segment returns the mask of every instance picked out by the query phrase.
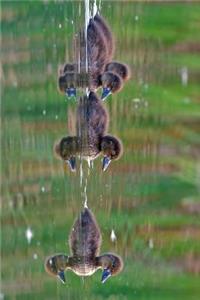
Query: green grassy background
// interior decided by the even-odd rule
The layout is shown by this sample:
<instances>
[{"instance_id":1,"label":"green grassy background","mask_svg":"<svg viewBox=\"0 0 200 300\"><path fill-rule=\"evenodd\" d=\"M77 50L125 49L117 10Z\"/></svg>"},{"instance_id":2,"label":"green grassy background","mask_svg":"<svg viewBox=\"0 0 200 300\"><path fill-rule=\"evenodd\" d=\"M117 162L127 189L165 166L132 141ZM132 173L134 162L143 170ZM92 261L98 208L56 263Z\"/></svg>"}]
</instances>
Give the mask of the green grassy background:
<instances>
[{"instance_id":1,"label":"green grassy background","mask_svg":"<svg viewBox=\"0 0 200 300\"><path fill-rule=\"evenodd\" d=\"M196 3L149 3L125 1L102 1L101 13L109 23L114 34L116 42L115 59L126 62L131 68L133 76L120 93L108 99L105 104L110 114L110 123L109 132L121 138L124 146L124 154L120 160L112 163L108 171L102 175L100 158L94 162L94 167L87 175L87 163L83 163L84 176L83 181L88 180L87 193L89 206L94 213L101 229L103 238L102 252L111 251L118 253L123 257L125 267L122 273L112 278L103 286L100 281L101 275L99 271L91 277L83 279L70 272L66 274L68 282L66 286L47 275L44 270L45 257L56 252L69 252L67 241L72 224L84 201L83 193L84 187L80 187L80 174L71 174L67 167L55 158L52 151L55 140L69 133L69 124L77 104L67 100L57 92L57 75L58 65L72 59L72 37L84 22L84 3L80 1L2 1L1 31L2 45L1 84L2 145L1 156L2 191L1 236L1 269L2 295L3 299L98 299L155 299L184 299L197 300L200 293L200 184L199 157L200 135L200 90L199 86L200 70L200 44L199 25L200 5ZM181 71L184 67L188 70L188 85L181 84ZM32 229L34 235L30 244L26 243L25 232L28 227ZM117 240L114 244L110 238L112 228L116 232Z\"/></svg>"}]
</instances>

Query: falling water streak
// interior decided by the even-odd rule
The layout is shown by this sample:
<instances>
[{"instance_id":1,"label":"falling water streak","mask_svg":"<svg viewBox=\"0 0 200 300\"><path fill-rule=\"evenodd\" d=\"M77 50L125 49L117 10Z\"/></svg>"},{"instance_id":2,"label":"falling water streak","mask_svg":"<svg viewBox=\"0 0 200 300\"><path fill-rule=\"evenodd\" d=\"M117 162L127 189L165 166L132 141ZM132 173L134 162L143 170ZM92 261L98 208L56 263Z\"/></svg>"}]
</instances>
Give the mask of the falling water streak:
<instances>
[{"instance_id":1,"label":"falling water streak","mask_svg":"<svg viewBox=\"0 0 200 300\"><path fill-rule=\"evenodd\" d=\"M91 161L88 155L87 159L88 167L88 177L90 175Z\"/></svg>"},{"instance_id":2,"label":"falling water streak","mask_svg":"<svg viewBox=\"0 0 200 300\"><path fill-rule=\"evenodd\" d=\"M80 51L77 51L78 47L77 46L77 39L76 41L76 48L78 59L78 72L80 73L81 68L81 64Z\"/></svg>"},{"instance_id":3,"label":"falling water streak","mask_svg":"<svg viewBox=\"0 0 200 300\"><path fill-rule=\"evenodd\" d=\"M81 276L81 281L84 287L85 281L85 280L84 276Z\"/></svg>"},{"instance_id":4,"label":"falling water streak","mask_svg":"<svg viewBox=\"0 0 200 300\"><path fill-rule=\"evenodd\" d=\"M102 3L102 1L100 0L99 1L98 11L100 12Z\"/></svg>"},{"instance_id":5,"label":"falling water streak","mask_svg":"<svg viewBox=\"0 0 200 300\"><path fill-rule=\"evenodd\" d=\"M90 92L88 87L86 87L86 92L87 98L89 96L89 92Z\"/></svg>"},{"instance_id":6,"label":"falling water streak","mask_svg":"<svg viewBox=\"0 0 200 300\"><path fill-rule=\"evenodd\" d=\"M82 158L80 158L80 187L82 187L83 179L83 171Z\"/></svg>"},{"instance_id":7,"label":"falling water streak","mask_svg":"<svg viewBox=\"0 0 200 300\"><path fill-rule=\"evenodd\" d=\"M81 16L81 3L79 3L79 16Z\"/></svg>"},{"instance_id":8,"label":"falling water streak","mask_svg":"<svg viewBox=\"0 0 200 300\"><path fill-rule=\"evenodd\" d=\"M90 159L88 155L87 160L88 165L89 169L91 166L90 162L92 161Z\"/></svg>"},{"instance_id":9,"label":"falling water streak","mask_svg":"<svg viewBox=\"0 0 200 300\"><path fill-rule=\"evenodd\" d=\"M88 208L87 201L88 201L87 196L87 177L85 181L84 194L84 208Z\"/></svg>"},{"instance_id":10,"label":"falling water streak","mask_svg":"<svg viewBox=\"0 0 200 300\"><path fill-rule=\"evenodd\" d=\"M90 166L93 170L94 165L94 161L92 159L90 162Z\"/></svg>"},{"instance_id":11,"label":"falling water streak","mask_svg":"<svg viewBox=\"0 0 200 300\"><path fill-rule=\"evenodd\" d=\"M88 53L87 49L88 51L87 46L87 29L89 22L90 17L89 10L89 0L85 0L85 38L86 44L85 42L86 46L86 72L88 72Z\"/></svg>"},{"instance_id":12,"label":"falling water streak","mask_svg":"<svg viewBox=\"0 0 200 300\"><path fill-rule=\"evenodd\" d=\"M96 0L94 0L93 7L93 15L92 13L93 17L96 15L96 14L98 10L96 2Z\"/></svg>"}]
</instances>

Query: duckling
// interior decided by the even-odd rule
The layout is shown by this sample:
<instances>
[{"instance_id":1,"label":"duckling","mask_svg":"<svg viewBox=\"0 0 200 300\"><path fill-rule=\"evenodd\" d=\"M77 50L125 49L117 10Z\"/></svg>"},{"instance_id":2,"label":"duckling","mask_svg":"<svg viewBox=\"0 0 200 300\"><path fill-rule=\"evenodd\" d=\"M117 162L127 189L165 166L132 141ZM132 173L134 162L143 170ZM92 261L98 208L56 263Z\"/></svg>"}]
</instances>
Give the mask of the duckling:
<instances>
[{"instance_id":1,"label":"duckling","mask_svg":"<svg viewBox=\"0 0 200 300\"><path fill-rule=\"evenodd\" d=\"M66 281L64 271L67 270L71 270L76 274L80 276L90 276L95 273L99 269L103 270L101 282L103 283L111 276L119 274L123 268L123 262L120 256L112 253L104 254L99 256L102 238L101 237L101 233L98 225L96 221L95 217L89 209L85 207L76 220L72 228L71 233L69 239L69 244L71 252L71 257L64 254L56 254L51 256L46 259L45 264L45 269L47 273L55 277L58 277L64 284Z\"/></svg>"},{"instance_id":2,"label":"duckling","mask_svg":"<svg viewBox=\"0 0 200 300\"><path fill-rule=\"evenodd\" d=\"M68 163L72 171L76 171L76 161L75 157L78 155L86 159L94 160L96 158L102 153L104 157L102 165L102 169L105 171L112 160L116 160L121 156L122 152L122 146L120 141L115 137L106 134L108 125L108 114L101 101L94 92L90 92L88 96L85 96L80 99L77 109L77 114L76 129L77 135L73 137L71 136L65 137L61 139L59 143L56 144L55 148L55 152L57 156Z\"/></svg>"},{"instance_id":3,"label":"duckling","mask_svg":"<svg viewBox=\"0 0 200 300\"><path fill-rule=\"evenodd\" d=\"M100 85L99 79L102 72L104 72L105 66L110 60L108 53L109 49L107 47L105 38L101 29L98 27L93 18L91 18L88 25L87 30L87 54L86 52L86 46L85 35L82 29L79 34L79 39L77 42L77 48L79 48L79 57L81 58L76 60L79 61L79 69L74 63L66 64L63 69L63 74L59 77L58 82L58 87L61 93L66 92L67 96L75 95L75 90L74 86L81 87L80 82L84 82L91 90L96 90ZM83 74L81 73L86 73L87 70L89 75L89 81L82 80ZM86 66L86 54L87 56L88 66L88 70ZM69 90L73 88L73 91ZM80 76L77 74L80 73Z\"/></svg>"},{"instance_id":4,"label":"duckling","mask_svg":"<svg viewBox=\"0 0 200 300\"><path fill-rule=\"evenodd\" d=\"M74 86L79 87L84 87L88 86L89 90L96 91L99 87L103 87L102 97L103 101L108 95L113 94L120 91L123 86L123 82L130 78L130 71L127 65L118 62L112 61L111 62L114 51L114 44L112 34L108 26L103 18L98 14L96 14L95 17L90 19L87 29L87 54L89 78L88 80L80 80L83 76L81 73L79 78L77 75L77 81L72 73L79 72L72 68L73 64L66 64L64 68L64 72L70 73L67 77L62 76L62 83L66 82L66 92L68 96L75 96L75 90ZM81 59L80 60L80 69L86 69L85 62L86 64L86 48L85 37L83 31L80 31L79 40L79 45L80 51L79 55ZM60 91L63 92L62 84L59 82ZM71 82L75 81L72 87Z\"/></svg>"}]
</instances>

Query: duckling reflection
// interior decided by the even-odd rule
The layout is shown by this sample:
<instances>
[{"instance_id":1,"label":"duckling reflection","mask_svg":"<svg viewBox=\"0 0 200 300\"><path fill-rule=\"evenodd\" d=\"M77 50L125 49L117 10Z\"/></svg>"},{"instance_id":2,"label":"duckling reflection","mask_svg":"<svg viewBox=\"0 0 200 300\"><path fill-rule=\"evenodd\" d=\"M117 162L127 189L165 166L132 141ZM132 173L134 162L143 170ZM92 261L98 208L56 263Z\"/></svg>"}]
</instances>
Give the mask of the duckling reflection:
<instances>
[{"instance_id":1,"label":"duckling reflection","mask_svg":"<svg viewBox=\"0 0 200 300\"><path fill-rule=\"evenodd\" d=\"M122 89L124 81L128 80L130 77L130 71L127 65L117 62L111 62L114 50L114 44L112 34L109 27L103 18L97 13L94 18L91 18L87 29L87 38L88 60L89 76L88 83L85 79L81 81L86 83L85 84L90 90L95 91L100 87L103 86L102 98L103 100L112 93L118 92ZM78 73L78 68L74 66L74 70L71 69L72 64L65 64L63 71L64 74L59 78L59 88L62 93L65 87L68 96L72 95L71 91L73 90L74 86L81 87L80 81L81 76L76 76L73 74ZM85 51L86 47L84 35L80 35L80 69L84 70L86 59L86 55ZM74 82L73 84L70 82ZM75 89L74 92L75 95Z\"/></svg>"},{"instance_id":2,"label":"duckling reflection","mask_svg":"<svg viewBox=\"0 0 200 300\"><path fill-rule=\"evenodd\" d=\"M57 156L68 163L72 171L76 171L76 156L79 155L83 158L93 160L98 157L101 152L104 156L103 160L102 165L103 172L107 169L111 161L117 159L121 156L122 152L122 145L119 139L113 136L106 134L109 120L108 119L108 114L101 101L94 92L90 92L88 96L85 96L80 99L77 109L77 115L76 126L77 136L70 136L62 138L59 143L55 144L55 152Z\"/></svg>"},{"instance_id":3,"label":"duckling reflection","mask_svg":"<svg viewBox=\"0 0 200 300\"><path fill-rule=\"evenodd\" d=\"M56 254L48 257L45 263L45 268L48 274L58 277L64 284L66 281L64 272L67 270L71 270L76 274L80 276L89 276L95 273L99 269L103 270L101 282L103 283L111 276L119 274L123 268L123 262L120 256L112 253L107 253L99 256L102 239L100 230L98 225L93 214L88 208L84 208L84 209L80 214L73 225L69 239L69 244L71 252L71 257L64 254Z\"/></svg>"},{"instance_id":4,"label":"duckling reflection","mask_svg":"<svg viewBox=\"0 0 200 300\"><path fill-rule=\"evenodd\" d=\"M109 52L106 43L103 33L96 23L93 18L91 18L88 25L87 30L87 54L86 53L86 44L84 32L81 29L78 39L75 40L76 44L75 46L78 50L76 61L79 61L79 64L65 64L61 75L58 80L58 87L61 92L66 92L67 96L71 96L71 89L75 87L84 87L86 86L90 88L90 90L96 90L100 85L100 76L104 70L106 65L110 60ZM83 75L87 76L86 75L86 71L88 71L88 78L85 80L82 79ZM88 68L86 65L86 54L87 56ZM80 84L83 83L83 86Z\"/></svg>"}]
</instances>

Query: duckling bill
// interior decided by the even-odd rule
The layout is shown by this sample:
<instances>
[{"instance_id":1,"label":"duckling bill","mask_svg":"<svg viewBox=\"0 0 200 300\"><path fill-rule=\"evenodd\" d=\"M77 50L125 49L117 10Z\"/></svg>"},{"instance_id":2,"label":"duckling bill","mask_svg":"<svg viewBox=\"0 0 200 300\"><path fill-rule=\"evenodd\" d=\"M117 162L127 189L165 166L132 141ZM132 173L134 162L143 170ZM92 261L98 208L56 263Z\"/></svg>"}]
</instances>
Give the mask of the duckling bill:
<instances>
[{"instance_id":1,"label":"duckling bill","mask_svg":"<svg viewBox=\"0 0 200 300\"><path fill-rule=\"evenodd\" d=\"M57 156L68 163L72 171L76 171L76 158L79 154L83 158L93 160L103 153L103 157L102 168L104 172L107 169L111 161L117 159L121 156L122 152L122 145L119 139L111 135L107 135L108 119L108 114L101 101L94 92L90 92L88 96L81 97L77 109L76 132L77 132L76 136L70 136L62 138L59 143L56 144L55 148L55 152Z\"/></svg>"},{"instance_id":2,"label":"duckling bill","mask_svg":"<svg viewBox=\"0 0 200 300\"><path fill-rule=\"evenodd\" d=\"M65 275L65 271L70 270L79 276L90 276L95 273L98 269L102 269L102 276L101 281L102 283L106 282L109 277L119 274L123 268L123 262L120 256L112 253L107 253L99 256L102 239L100 230L95 218L95 217L92 213L88 208L84 208L76 220L72 228L69 239L69 244L71 252L70 256L63 254L56 254L51 256L46 259L45 265L45 269L47 273L51 275L60 279L64 283L66 282Z\"/></svg>"}]
</instances>

